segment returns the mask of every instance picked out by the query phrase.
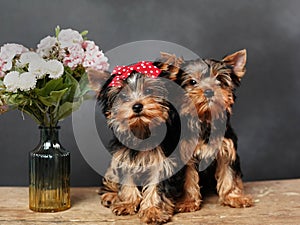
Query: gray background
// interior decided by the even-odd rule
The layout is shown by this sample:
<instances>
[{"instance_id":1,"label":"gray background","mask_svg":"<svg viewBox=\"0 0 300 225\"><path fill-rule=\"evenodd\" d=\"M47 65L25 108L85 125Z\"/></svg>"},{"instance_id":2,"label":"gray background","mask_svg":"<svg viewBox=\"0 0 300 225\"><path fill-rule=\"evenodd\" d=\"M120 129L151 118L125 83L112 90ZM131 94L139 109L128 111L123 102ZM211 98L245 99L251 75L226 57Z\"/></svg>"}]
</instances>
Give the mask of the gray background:
<instances>
[{"instance_id":1,"label":"gray background","mask_svg":"<svg viewBox=\"0 0 300 225\"><path fill-rule=\"evenodd\" d=\"M258 0L247 1L233 0L200 0L146 1L134 0L130 1L62 0L43 1L39 0L0 1L0 45L10 42L19 43L29 47L35 47L39 40L47 35L52 35L56 25L66 28L70 27L79 30L89 30L88 38L94 40L105 51L129 42L152 39L173 42L190 49L202 57L220 58L226 54L244 48L248 50L247 73L238 92L238 99L234 108L233 125L239 137L239 148L245 180L279 179L300 177L300 145L299 136L300 132L299 75L300 43L300 1ZM38 143L38 130L36 124L28 117L23 121L21 113L14 111L0 116L0 185L28 185L28 153ZM61 141L64 147L72 152L72 186L98 185L101 177L90 168L81 155L73 136L71 117L62 123Z\"/></svg>"}]
</instances>

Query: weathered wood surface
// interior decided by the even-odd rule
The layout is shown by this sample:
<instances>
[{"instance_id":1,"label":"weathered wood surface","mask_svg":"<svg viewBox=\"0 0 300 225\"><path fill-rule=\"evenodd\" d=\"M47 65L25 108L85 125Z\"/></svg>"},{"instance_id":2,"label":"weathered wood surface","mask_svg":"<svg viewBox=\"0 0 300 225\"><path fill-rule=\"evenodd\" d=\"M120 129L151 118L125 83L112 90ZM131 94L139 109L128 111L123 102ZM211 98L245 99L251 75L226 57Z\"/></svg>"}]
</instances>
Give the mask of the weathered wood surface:
<instances>
[{"instance_id":1,"label":"weathered wood surface","mask_svg":"<svg viewBox=\"0 0 300 225\"><path fill-rule=\"evenodd\" d=\"M193 213L183 213L175 215L169 224L192 224L196 225L201 224L247 224L251 225L256 224L291 224L300 225L300 179L295 180L290 180L270 181L245 183L245 187L246 193L252 194L255 201L255 206L250 208L236 209L222 206L218 204L217 196L207 196L204 200L201 210ZM3 225L28 225L41 225L64 224L70 225L77 224L87 224L91 225L102 224L117 224L142 224L137 216L114 216L110 210L100 205L99 196L97 195L98 187L82 188L71 188L72 208L66 211L55 213L37 213L33 212L28 209L28 187L0 187L0 224Z\"/></svg>"}]
</instances>

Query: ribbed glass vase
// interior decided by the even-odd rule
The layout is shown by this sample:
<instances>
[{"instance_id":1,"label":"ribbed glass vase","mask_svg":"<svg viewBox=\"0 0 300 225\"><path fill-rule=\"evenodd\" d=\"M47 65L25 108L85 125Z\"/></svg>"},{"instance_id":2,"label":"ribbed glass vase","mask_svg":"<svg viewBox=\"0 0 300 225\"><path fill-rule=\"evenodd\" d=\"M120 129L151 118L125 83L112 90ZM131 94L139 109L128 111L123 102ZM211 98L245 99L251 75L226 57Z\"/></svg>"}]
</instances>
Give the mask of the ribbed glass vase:
<instances>
[{"instance_id":1,"label":"ribbed glass vase","mask_svg":"<svg viewBox=\"0 0 300 225\"><path fill-rule=\"evenodd\" d=\"M70 153L62 147L59 141L59 127L40 127L40 142L36 148L29 154L29 208L34 211L39 212L56 212L65 210L71 207L70 200Z\"/></svg>"}]
</instances>

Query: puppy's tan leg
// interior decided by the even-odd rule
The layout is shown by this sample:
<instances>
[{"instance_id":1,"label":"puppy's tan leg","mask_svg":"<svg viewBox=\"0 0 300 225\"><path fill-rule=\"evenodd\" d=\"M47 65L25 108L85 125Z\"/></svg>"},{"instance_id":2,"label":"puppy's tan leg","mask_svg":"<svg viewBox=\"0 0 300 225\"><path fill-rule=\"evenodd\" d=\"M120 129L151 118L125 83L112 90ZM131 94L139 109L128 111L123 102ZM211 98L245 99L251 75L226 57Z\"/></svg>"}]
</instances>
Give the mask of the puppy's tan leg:
<instances>
[{"instance_id":1,"label":"puppy's tan leg","mask_svg":"<svg viewBox=\"0 0 300 225\"><path fill-rule=\"evenodd\" d=\"M241 174L237 171L231 166L238 160L239 160L236 154L236 150L234 147L233 140L224 138L222 146L217 156L217 167L215 176L217 180L217 190L219 195L219 199L222 204L237 208L240 207L249 207L253 205L252 197L244 194L243 185L241 177Z\"/></svg>"},{"instance_id":2,"label":"puppy's tan leg","mask_svg":"<svg viewBox=\"0 0 300 225\"><path fill-rule=\"evenodd\" d=\"M101 200L102 205L106 207L110 207L113 203L114 204L120 200L118 196L119 188L120 188L119 181L118 173L116 168L114 168L114 164L112 162L109 168L108 168L106 173L103 179L103 186L101 187L99 192Z\"/></svg>"},{"instance_id":3,"label":"puppy's tan leg","mask_svg":"<svg viewBox=\"0 0 300 225\"><path fill-rule=\"evenodd\" d=\"M200 209L201 201L202 198L200 193L199 180L199 176L196 164L194 158L190 158L195 154L194 149L190 146L195 146L197 142L196 138L195 140L183 140L180 144L180 149L181 157L185 163L186 162L187 162L184 180L184 184L182 197L176 202L175 207L176 211L179 212L189 212L196 211ZM198 145L195 150L195 152L198 148Z\"/></svg>"},{"instance_id":4,"label":"puppy's tan leg","mask_svg":"<svg viewBox=\"0 0 300 225\"><path fill-rule=\"evenodd\" d=\"M163 193L159 193L157 185L151 185L147 187L146 187L143 192L143 199L140 206L139 216L143 222L148 223L152 223L159 224L164 223L169 221L174 213L174 205Z\"/></svg>"},{"instance_id":5,"label":"puppy's tan leg","mask_svg":"<svg viewBox=\"0 0 300 225\"><path fill-rule=\"evenodd\" d=\"M117 215L131 215L136 214L141 200L141 196L140 192L134 183L131 176L126 176L126 180L124 180L119 192L118 195L120 201L117 202L111 206L113 213Z\"/></svg>"},{"instance_id":6,"label":"puppy's tan leg","mask_svg":"<svg viewBox=\"0 0 300 225\"><path fill-rule=\"evenodd\" d=\"M202 198L200 192L198 170L197 172L196 164L191 161L186 167L185 179L184 184L184 191L183 195L178 202L177 201L175 207L177 212L191 212L196 211L200 209L201 201Z\"/></svg>"},{"instance_id":7,"label":"puppy's tan leg","mask_svg":"<svg viewBox=\"0 0 300 225\"><path fill-rule=\"evenodd\" d=\"M172 201L165 196L165 194L159 191L159 177L160 171L154 169L151 171L151 175L148 181L148 185L145 185L142 192L143 199L140 205L139 216L143 222L148 223L159 224L164 223L169 221L174 213L174 205Z\"/></svg>"}]
</instances>

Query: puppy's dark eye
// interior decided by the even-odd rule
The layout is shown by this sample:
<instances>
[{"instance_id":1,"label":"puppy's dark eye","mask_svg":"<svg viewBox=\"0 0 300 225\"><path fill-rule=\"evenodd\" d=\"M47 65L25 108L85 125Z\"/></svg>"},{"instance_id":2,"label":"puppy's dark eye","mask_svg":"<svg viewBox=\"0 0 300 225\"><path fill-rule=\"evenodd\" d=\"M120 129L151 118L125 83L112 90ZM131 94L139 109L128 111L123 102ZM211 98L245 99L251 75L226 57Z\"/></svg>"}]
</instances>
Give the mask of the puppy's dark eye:
<instances>
[{"instance_id":1,"label":"puppy's dark eye","mask_svg":"<svg viewBox=\"0 0 300 225\"><path fill-rule=\"evenodd\" d=\"M148 89L144 89L146 90L144 91L146 95L149 95L153 94L153 89L147 88Z\"/></svg>"},{"instance_id":2,"label":"puppy's dark eye","mask_svg":"<svg viewBox=\"0 0 300 225\"><path fill-rule=\"evenodd\" d=\"M191 84L189 85L196 85L197 83L197 81L193 79L191 79L189 83Z\"/></svg>"}]
</instances>

